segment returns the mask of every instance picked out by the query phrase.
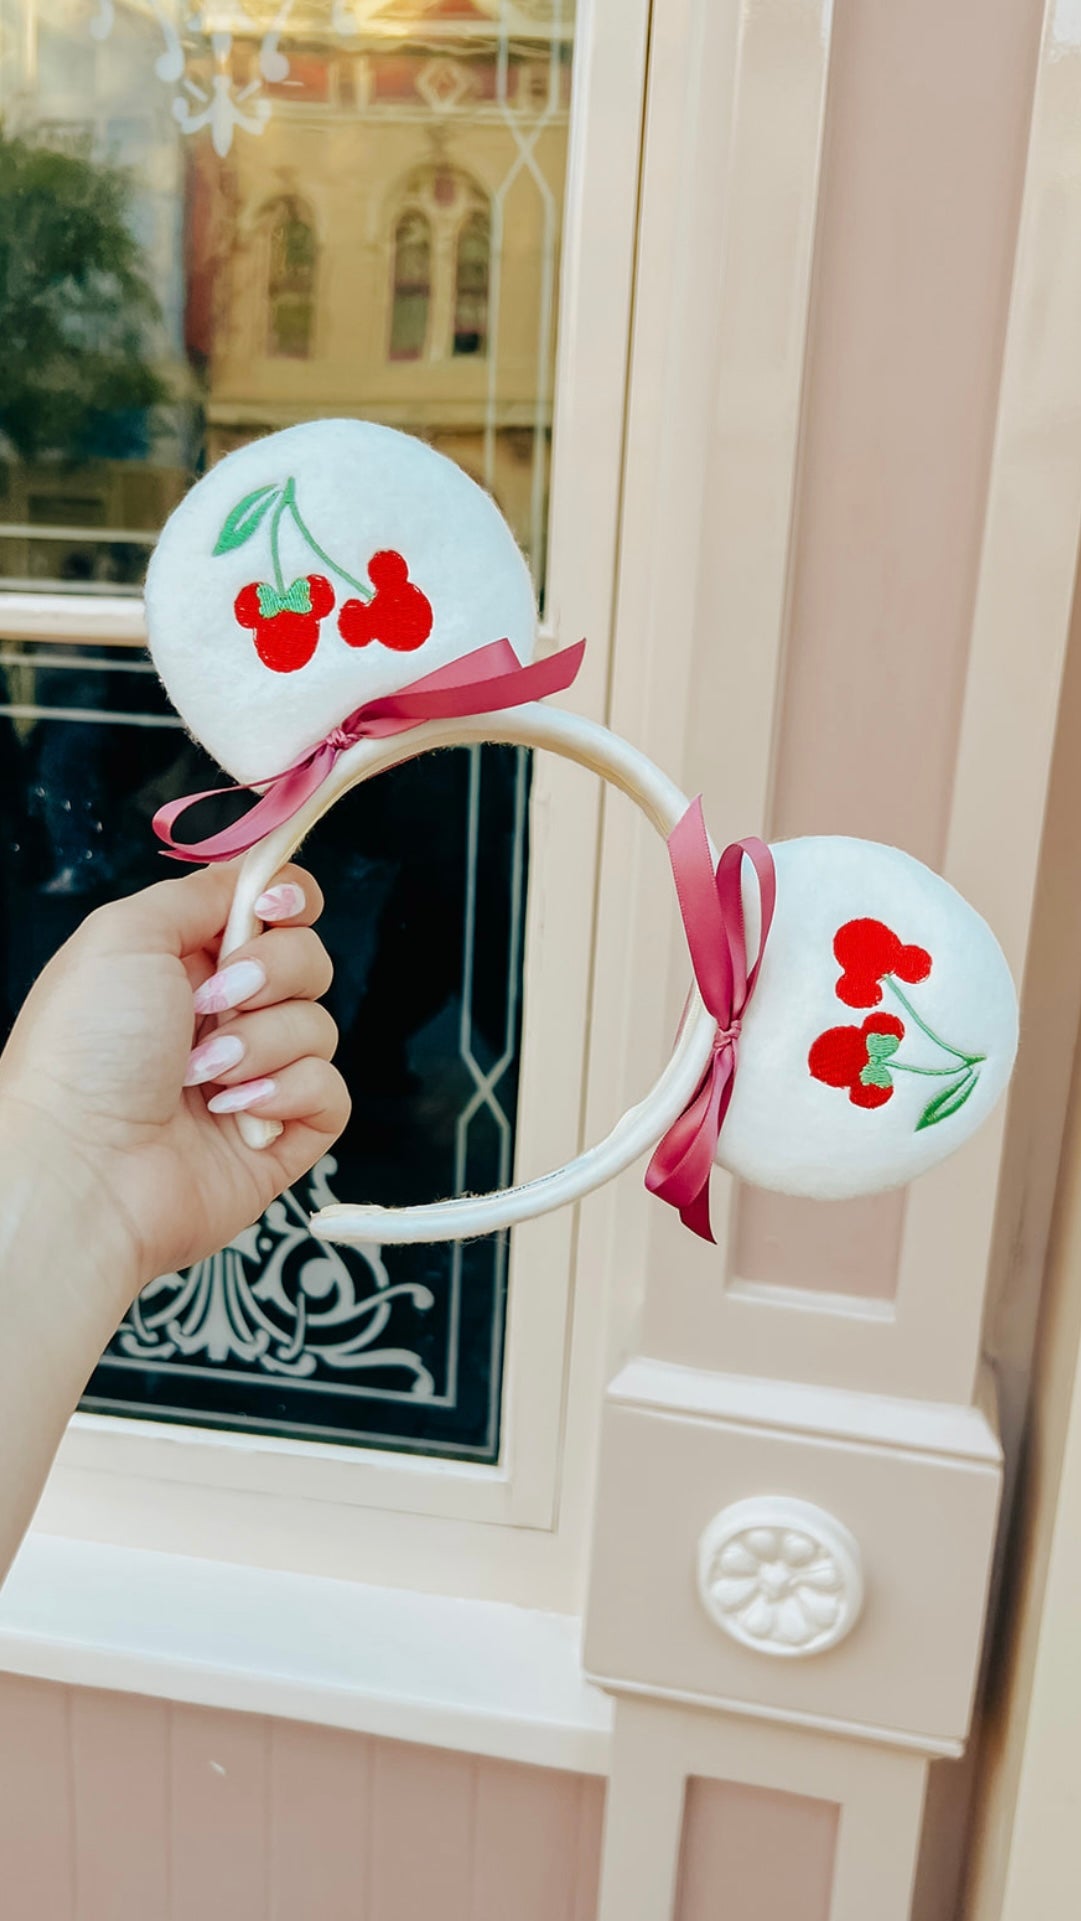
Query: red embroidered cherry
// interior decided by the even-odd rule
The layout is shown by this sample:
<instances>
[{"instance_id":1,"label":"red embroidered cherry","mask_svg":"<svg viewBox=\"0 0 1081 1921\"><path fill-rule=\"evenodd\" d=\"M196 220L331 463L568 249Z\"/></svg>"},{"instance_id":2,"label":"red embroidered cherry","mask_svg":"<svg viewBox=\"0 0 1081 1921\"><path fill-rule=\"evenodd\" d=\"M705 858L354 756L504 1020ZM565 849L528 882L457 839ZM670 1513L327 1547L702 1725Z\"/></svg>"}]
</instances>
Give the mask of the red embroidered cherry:
<instances>
[{"instance_id":1,"label":"red embroidered cherry","mask_svg":"<svg viewBox=\"0 0 1081 1921\"><path fill-rule=\"evenodd\" d=\"M904 1024L895 1015L884 1013L869 1015L860 1026L833 1027L817 1037L809 1050L808 1065L813 1077L829 1086L846 1089L851 1103L864 1108L879 1108L891 1099L895 1088L887 1065L904 1035Z\"/></svg>"},{"instance_id":2,"label":"red embroidered cherry","mask_svg":"<svg viewBox=\"0 0 1081 1921\"><path fill-rule=\"evenodd\" d=\"M433 622L433 608L424 593L408 579L408 565L401 554L393 550L385 550L373 555L366 570L375 592L368 604L354 598L345 602L339 611L338 626L342 637L351 647L362 647L376 641L395 651L411 651L421 646L431 633Z\"/></svg>"},{"instance_id":3,"label":"red embroidered cherry","mask_svg":"<svg viewBox=\"0 0 1081 1921\"><path fill-rule=\"evenodd\" d=\"M932 956L921 947L903 944L888 926L875 919L866 918L849 921L839 929L833 943L834 953L843 970L836 987L837 997L852 1008L877 1006L882 1000L881 978L891 974L908 984L917 984L930 976Z\"/></svg>"},{"instance_id":4,"label":"red embroidered cherry","mask_svg":"<svg viewBox=\"0 0 1081 1921\"><path fill-rule=\"evenodd\" d=\"M253 630L256 650L262 663L274 672L289 673L303 667L310 661L317 647L321 620L334 608L335 596L329 581L322 575L312 574L295 579L285 590L267 582L250 583L241 590L234 603L235 616L240 625Z\"/></svg>"}]
</instances>

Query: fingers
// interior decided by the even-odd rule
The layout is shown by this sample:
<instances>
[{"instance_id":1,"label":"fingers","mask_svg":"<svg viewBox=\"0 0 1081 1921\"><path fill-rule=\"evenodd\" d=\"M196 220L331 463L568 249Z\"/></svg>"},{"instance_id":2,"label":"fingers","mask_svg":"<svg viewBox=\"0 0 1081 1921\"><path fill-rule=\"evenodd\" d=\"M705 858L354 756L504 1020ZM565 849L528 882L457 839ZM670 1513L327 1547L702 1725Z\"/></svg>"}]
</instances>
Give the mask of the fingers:
<instances>
[{"instance_id":1,"label":"fingers","mask_svg":"<svg viewBox=\"0 0 1081 1921\"><path fill-rule=\"evenodd\" d=\"M227 921L239 863L231 862L212 866L178 879L163 880L137 894L99 910L84 922L84 936L106 951L129 951L137 945L155 952L172 952L181 958L217 944ZM323 910L323 895L312 876L294 864L281 869L260 901L260 919L296 927L310 926Z\"/></svg>"},{"instance_id":2,"label":"fingers","mask_svg":"<svg viewBox=\"0 0 1081 1921\"><path fill-rule=\"evenodd\" d=\"M224 964L194 991L194 1009L197 1015L223 1014L241 1007L251 1010L290 1000L316 1000L326 993L333 976L333 965L319 937L307 926L272 928L236 951Z\"/></svg>"},{"instance_id":3,"label":"fingers","mask_svg":"<svg viewBox=\"0 0 1081 1921\"><path fill-rule=\"evenodd\" d=\"M263 924L298 926L311 926L323 913L324 899L321 889L310 874L296 865L290 864L279 871L268 888L256 901L254 911Z\"/></svg>"},{"instance_id":4,"label":"fingers","mask_svg":"<svg viewBox=\"0 0 1081 1921\"><path fill-rule=\"evenodd\" d=\"M193 1087L213 1083L226 1086L274 1075L285 1066L309 1056L330 1061L337 1047L338 1031L330 1014L320 1004L296 999L255 1013L234 1016L206 1036L191 1052L183 1085Z\"/></svg>"},{"instance_id":5,"label":"fingers","mask_svg":"<svg viewBox=\"0 0 1081 1921\"><path fill-rule=\"evenodd\" d=\"M350 1111L350 1097L341 1074L327 1060L308 1057L285 1066L273 1075L246 1080L222 1089L206 1103L214 1114L251 1112L261 1118L285 1123L300 1122L321 1134L336 1137L345 1127Z\"/></svg>"}]
</instances>

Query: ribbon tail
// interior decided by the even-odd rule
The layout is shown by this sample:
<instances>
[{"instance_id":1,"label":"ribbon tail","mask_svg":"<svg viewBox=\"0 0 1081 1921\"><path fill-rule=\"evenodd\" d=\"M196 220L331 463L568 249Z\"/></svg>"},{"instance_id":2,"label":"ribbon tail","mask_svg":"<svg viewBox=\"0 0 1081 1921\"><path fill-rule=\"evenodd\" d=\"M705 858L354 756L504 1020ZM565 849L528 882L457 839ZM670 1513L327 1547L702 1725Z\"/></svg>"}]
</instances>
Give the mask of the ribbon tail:
<instances>
[{"instance_id":1,"label":"ribbon tail","mask_svg":"<svg viewBox=\"0 0 1081 1921\"><path fill-rule=\"evenodd\" d=\"M165 857L191 864L216 864L248 851L267 834L293 816L325 778L337 755L334 749L322 742L310 757L269 782L263 795L242 817L223 830L199 842L185 843L175 840L172 831L174 823L192 806L203 800L238 791L234 788L223 788L186 796L161 807L153 817L153 831L164 844Z\"/></svg>"},{"instance_id":2,"label":"ribbon tail","mask_svg":"<svg viewBox=\"0 0 1081 1921\"><path fill-rule=\"evenodd\" d=\"M362 711L365 734L374 737L388 736L429 719L456 718L500 711L540 699L570 687L580 668L585 648L584 639L552 655L522 666L507 641L493 643L468 657L469 678L461 673L462 662L454 662L402 691L366 703ZM477 668L489 669L478 674Z\"/></svg>"},{"instance_id":3,"label":"ribbon tail","mask_svg":"<svg viewBox=\"0 0 1081 1921\"><path fill-rule=\"evenodd\" d=\"M699 1238L711 1245L716 1245L716 1238L712 1229L710 1213L710 1193L708 1175L706 1181L689 1203L678 1210L681 1223Z\"/></svg>"},{"instance_id":4,"label":"ribbon tail","mask_svg":"<svg viewBox=\"0 0 1081 1921\"><path fill-rule=\"evenodd\" d=\"M695 1098L668 1129L651 1158L644 1181L648 1190L678 1210L682 1223L702 1239L715 1245L710 1218L709 1188L716 1147L722 1122L731 1096L734 1064L730 1047L717 1054Z\"/></svg>"}]
</instances>

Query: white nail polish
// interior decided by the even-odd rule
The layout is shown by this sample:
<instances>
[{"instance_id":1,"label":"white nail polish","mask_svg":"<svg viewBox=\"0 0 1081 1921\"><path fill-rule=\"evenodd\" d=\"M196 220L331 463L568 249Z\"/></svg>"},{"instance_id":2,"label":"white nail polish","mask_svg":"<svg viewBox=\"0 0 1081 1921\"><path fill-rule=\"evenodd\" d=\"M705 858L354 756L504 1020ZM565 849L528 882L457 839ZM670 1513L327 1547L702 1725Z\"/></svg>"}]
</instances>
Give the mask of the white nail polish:
<instances>
[{"instance_id":1,"label":"white nail polish","mask_svg":"<svg viewBox=\"0 0 1081 1921\"><path fill-rule=\"evenodd\" d=\"M254 912L262 921L272 923L294 918L304 910L305 896L302 887L293 883L279 883L262 894L255 903Z\"/></svg>"},{"instance_id":2,"label":"white nail polish","mask_svg":"<svg viewBox=\"0 0 1081 1921\"><path fill-rule=\"evenodd\" d=\"M222 1073L238 1065L246 1052L244 1042L237 1035L227 1032L219 1032L211 1035L192 1050L183 1082L184 1087L194 1087L215 1079Z\"/></svg>"},{"instance_id":3,"label":"white nail polish","mask_svg":"<svg viewBox=\"0 0 1081 1921\"><path fill-rule=\"evenodd\" d=\"M244 1112L260 1102L268 1099L276 1092L276 1082L270 1078L261 1078L225 1089L211 1097L207 1104L209 1110L216 1114L223 1114Z\"/></svg>"},{"instance_id":4,"label":"white nail polish","mask_svg":"<svg viewBox=\"0 0 1081 1921\"><path fill-rule=\"evenodd\" d=\"M225 1012L237 1007L260 991L266 984L266 971L260 963L251 959L244 959L227 965L214 974L196 990L193 999L194 1010L197 1015Z\"/></svg>"}]
</instances>

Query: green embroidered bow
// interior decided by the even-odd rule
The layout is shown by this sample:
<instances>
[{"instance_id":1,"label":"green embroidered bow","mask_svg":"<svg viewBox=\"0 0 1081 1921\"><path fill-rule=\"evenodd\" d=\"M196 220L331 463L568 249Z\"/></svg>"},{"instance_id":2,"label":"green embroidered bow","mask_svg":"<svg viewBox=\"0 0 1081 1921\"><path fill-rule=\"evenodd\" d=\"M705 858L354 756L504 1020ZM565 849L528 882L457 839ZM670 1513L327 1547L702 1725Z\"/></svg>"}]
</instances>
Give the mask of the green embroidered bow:
<instances>
[{"instance_id":1,"label":"green embroidered bow","mask_svg":"<svg viewBox=\"0 0 1081 1921\"><path fill-rule=\"evenodd\" d=\"M260 614L263 619L270 619L282 612L310 614L312 605L310 585L307 577L299 577L292 582L284 592L279 592L274 585L264 582L258 583L257 590Z\"/></svg>"},{"instance_id":2,"label":"green embroidered bow","mask_svg":"<svg viewBox=\"0 0 1081 1921\"><path fill-rule=\"evenodd\" d=\"M859 1077L863 1085L881 1087L892 1087L892 1078L885 1063L898 1051L899 1038L892 1034L870 1032L866 1037L868 1060Z\"/></svg>"}]
</instances>

